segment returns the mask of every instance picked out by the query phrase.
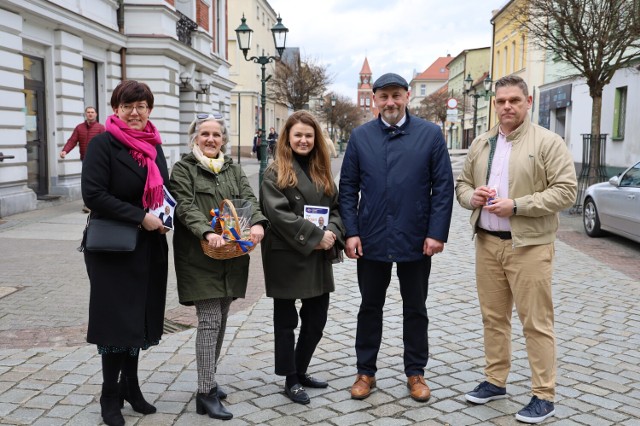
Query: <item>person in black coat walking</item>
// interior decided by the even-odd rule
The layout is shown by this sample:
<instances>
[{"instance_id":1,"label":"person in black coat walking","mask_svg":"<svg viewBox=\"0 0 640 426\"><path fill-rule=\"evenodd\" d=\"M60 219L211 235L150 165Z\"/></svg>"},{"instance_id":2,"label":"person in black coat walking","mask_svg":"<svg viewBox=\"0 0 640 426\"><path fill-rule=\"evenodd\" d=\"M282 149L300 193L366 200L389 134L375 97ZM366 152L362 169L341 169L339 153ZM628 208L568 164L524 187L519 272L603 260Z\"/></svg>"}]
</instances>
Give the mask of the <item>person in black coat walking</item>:
<instances>
[{"instance_id":1,"label":"person in black coat walking","mask_svg":"<svg viewBox=\"0 0 640 426\"><path fill-rule=\"evenodd\" d=\"M168 265L168 247L165 234L167 230L160 219L147 211L163 204L163 185L168 185L169 179L166 161L161 145L161 138L156 128L148 119L154 105L154 96L146 84L130 80L121 82L115 89L110 100L114 114L106 120L106 132L96 136L89 145L83 164L81 177L83 198L87 207L91 209L90 220L97 218L108 218L139 225L137 245L133 252L84 252L85 263L90 282L90 299L87 341L96 345L102 357L103 386L100 401L103 420L108 425L125 425L120 409L124 400L128 401L134 410L143 414L155 413L157 409L143 398L138 381L138 351L159 343L163 331Z\"/></svg>"}]
</instances>

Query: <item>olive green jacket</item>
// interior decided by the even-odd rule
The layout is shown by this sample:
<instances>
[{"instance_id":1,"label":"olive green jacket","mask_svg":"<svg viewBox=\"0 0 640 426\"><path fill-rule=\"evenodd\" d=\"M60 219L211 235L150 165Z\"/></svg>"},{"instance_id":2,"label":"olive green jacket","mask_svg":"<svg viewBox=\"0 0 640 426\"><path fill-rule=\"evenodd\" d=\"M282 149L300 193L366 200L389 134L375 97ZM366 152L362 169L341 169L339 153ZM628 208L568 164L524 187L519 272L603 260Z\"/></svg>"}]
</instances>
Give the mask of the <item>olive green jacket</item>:
<instances>
[{"instance_id":1,"label":"olive green jacket","mask_svg":"<svg viewBox=\"0 0 640 426\"><path fill-rule=\"evenodd\" d=\"M218 260L210 258L203 253L200 243L206 233L211 232L211 209L218 208L224 199L242 199L249 200L253 206L251 225L260 223L267 228L268 222L262 214L257 200L246 176L239 165L235 165L230 157L225 157L225 162L220 172L216 174L202 166L191 152L173 166L170 180L172 194L177 202L175 214L176 220L173 238L174 259L177 281L179 300L181 304L192 305L194 301L222 297L244 297L248 280L249 256L245 255L227 260Z\"/></svg>"}]
</instances>

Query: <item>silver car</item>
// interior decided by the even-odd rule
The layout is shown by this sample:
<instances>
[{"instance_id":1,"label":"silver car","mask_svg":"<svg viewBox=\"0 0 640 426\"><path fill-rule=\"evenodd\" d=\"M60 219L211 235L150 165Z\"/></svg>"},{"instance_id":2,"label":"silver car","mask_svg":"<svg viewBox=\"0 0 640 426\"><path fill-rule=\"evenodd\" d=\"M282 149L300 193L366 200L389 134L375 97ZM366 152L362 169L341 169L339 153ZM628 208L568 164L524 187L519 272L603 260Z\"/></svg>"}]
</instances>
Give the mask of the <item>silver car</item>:
<instances>
[{"instance_id":1,"label":"silver car","mask_svg":"<svg viewBox=\"0 0 640 426\"><path fill-rule=\"evenodd\" d=\"M587 236L596 237L603 235L607 231L624 237L640 243L640 161L617 176L610 178L608 182L600 183L589 186L586 191L583 202L583 223Z\"/></svg>"}]
</instances>

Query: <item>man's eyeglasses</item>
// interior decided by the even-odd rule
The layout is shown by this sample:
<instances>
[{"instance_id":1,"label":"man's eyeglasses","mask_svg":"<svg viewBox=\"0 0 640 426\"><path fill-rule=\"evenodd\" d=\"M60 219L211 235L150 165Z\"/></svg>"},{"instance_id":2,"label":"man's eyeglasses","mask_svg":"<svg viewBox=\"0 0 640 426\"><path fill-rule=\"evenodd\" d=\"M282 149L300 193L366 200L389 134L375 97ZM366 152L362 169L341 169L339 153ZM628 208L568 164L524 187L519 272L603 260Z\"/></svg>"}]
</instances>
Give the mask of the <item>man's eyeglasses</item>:
<instances>
[{"instance_id":1,"label":"man's eyeglasses","mask_svg":"<svg viewBox=\"0 0 640 426\"><path fill-rule=\"evenodd\" d=\"M149 107L144 104L138 105L122 104L121 103L120 108L123 112L128 114L132 112L134 108L140 114L144 114L149 111Z\"/></svg>"},{"instance_id":2,"label":"man's eyeglasses","mask_svg":"<svg viewBox=\"0 0 640 426\"><path fill-rule=\"evenodd\" d=\"M223 119L223 115L218 113L197 113L196 116L198 120L204 120L210 118L212 118L218 120Z\"/></svg>"}]
</instances>

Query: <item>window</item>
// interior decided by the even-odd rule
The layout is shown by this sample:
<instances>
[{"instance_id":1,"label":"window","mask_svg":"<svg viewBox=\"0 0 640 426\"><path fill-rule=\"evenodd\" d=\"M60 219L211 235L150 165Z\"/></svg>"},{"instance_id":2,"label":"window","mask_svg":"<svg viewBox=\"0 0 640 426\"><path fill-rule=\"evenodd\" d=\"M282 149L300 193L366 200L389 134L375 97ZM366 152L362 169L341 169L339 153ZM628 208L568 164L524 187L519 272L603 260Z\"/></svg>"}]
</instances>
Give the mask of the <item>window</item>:
<instances>
[{"instance_id":1,"label":"window","mask_svg":"<svg viewBox=\"0 0 640 426\"><path fill-rule=\"evenodd\" d=\"M514 41L513 40L512 45L511 68L511 72L515 72L516 70L516 60L515 62L516 56L516 42Z\"/></svg>"},{"instance_id":2,"label":"window","mask_svg":"<svg viewBox=\"0 0 640 426\"><path fill-rule=\"evenodd\" d=\"M521 41L520 50L520 68L518 69L523 69L525 66L525 37L523 34L521 37L520 43Z\"/></svg>"},{"instance_id":3,"label":"window","mask_svg":"<svg viewBox=\"0 0 640 426\"><path fill-rule=\"evenodd\" d=\"M366 107L369 107L370 105L370 98L366 98L365 103L366 101Z\"/></svg>"},{"instance_id":4,"label":"window","mask_svg":"<svg viewBox=\"0 0 640 426\"><path fill-rule=\"evenodd\" d=\"M420 87L420 96L426 96L426 84L421 84Z\"/></svg>"},{"instance_id":5,"label":"window","mask_svg":"<svg viewBox=\"0 0 640 426\"><path fill-rule=\"evenodd\" d=\"M612 140L620 140L624 139L626 118L627 89L626 85L625 87L617 87L615 92L614 107L614 112L613 125Z\"/></svg>"},{"instance_id":6,"label":"window","mask_svg":"<svg viewBox=\"0 0 640 426\"><path fill-rule=\"evenodd\" d=\"M639 163L629 170L621 177L620 181L619 186L624 187L640 187L640 163Z\"/></svg>"},{"instance_id":7,"label":"window","mask_svg":"<svg viewBox=\"0 0 640 426\"><path fill-rule=\"evenodd\" d=\"M509 75L508 74L508 47L505 46L504 50L503 65L503 76Z\"/></svg>"},{"instance_id":8,"label":"window","mask_svg":"<svg viewBox=\"0 0 640 426\"><path fill-rule=\"evenodd\" d=\"M360 105L363 106L364 106L364 100L363 96L360 100Z\"/></svg>"}]
</instances>

